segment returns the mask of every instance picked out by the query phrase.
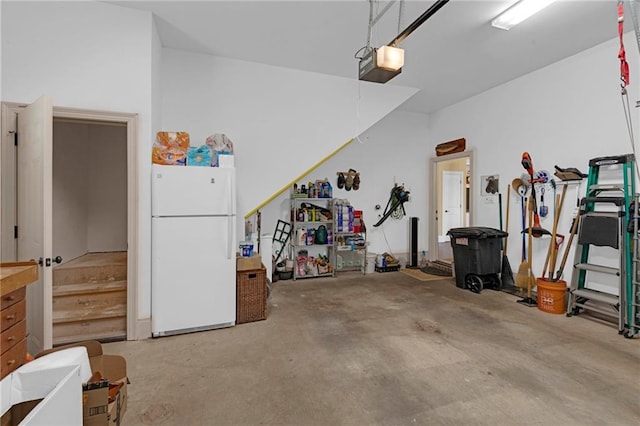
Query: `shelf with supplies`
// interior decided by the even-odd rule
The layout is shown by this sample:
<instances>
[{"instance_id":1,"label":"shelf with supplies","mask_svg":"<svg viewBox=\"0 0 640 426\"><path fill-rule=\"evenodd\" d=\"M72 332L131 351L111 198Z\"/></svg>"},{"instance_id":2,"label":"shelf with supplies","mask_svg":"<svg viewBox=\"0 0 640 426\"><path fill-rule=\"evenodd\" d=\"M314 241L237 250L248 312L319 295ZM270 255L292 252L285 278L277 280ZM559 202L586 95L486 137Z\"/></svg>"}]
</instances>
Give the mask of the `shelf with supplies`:
<instances>
[{"instance_id":1,"label":"shelf with supplies","mask_svg":"<svg viewBox=\"0 0 640 426\"><path fill-rule=\"evenodd\" d=\"M326 185L324 181L316 181L316 184L310 182L310 192L305 185L301 186L306 192L295 192L300 191L295 184L292 190L290 199L291 209L292 234L290 244L294 261L293 279L324 277L334 277L335 256L333 242L333 225L332 198L323 196L308 197L309 194L320 195L329 195L331 191Z\"/></svg>"},{"instance_id":2,"label":"shelf with supplies","mask_svg":"<svg viewBox=\"0 0 640 426\"><path fill-rule=\"evenodd\" d=\"M336 199L333 201L334 221L333 229L335 230L333 241L336 258L335 263L337 272L358 271L364 274L366 270L366 257L367 251L366 230L362 216L362 211L354 209L347 199Z\"/></svg>"}]
</instances>

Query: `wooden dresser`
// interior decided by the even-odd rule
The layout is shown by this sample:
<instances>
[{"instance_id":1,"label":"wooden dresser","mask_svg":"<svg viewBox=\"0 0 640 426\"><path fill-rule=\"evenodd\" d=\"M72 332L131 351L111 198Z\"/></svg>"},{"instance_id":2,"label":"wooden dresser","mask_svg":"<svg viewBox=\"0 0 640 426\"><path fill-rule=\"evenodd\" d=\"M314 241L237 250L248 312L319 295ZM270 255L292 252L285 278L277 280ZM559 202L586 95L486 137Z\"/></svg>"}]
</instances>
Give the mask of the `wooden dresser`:
<instances>
[{"instance_id":1,"label":"wooden dresser","mask_svg":"<svg viewBox=\"0 0 640 426\"><path fill-rule=\"evenodd\" d=\"M26 357L26 286L38 280L38 264L33 262L0 263L0 380L25 363Z\"/></svg>"}]
</instances>

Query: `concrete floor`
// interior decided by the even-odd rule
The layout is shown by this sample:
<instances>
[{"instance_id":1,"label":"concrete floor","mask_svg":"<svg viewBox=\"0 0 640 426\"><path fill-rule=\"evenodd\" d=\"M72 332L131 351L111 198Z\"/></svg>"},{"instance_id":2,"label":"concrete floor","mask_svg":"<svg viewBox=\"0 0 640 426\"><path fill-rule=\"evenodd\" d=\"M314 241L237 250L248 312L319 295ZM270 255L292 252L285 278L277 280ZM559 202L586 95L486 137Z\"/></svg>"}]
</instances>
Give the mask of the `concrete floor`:
<instances>
[{"instance_id":1,"label":"concrete floor","mask_svg":"<svg viewBox=\"0 0 640 426\"><path fill-rule=\"evenodd\" d=\"M429 424L441 425L640 425L640 339L629 340L617 334L616 326L582 315L570 318L549 314L516 303L517 296L489 290L476 294L456 288L453 279L423 282L398 272L363 276L353 272L334 278L275 282L267 320L226 329L133 342L106 343L105 352L126 356L130 380L128 409L122 425L160 424L169 425L256 425L260 424L301 425Z\"/></svg>"}]
</instances>

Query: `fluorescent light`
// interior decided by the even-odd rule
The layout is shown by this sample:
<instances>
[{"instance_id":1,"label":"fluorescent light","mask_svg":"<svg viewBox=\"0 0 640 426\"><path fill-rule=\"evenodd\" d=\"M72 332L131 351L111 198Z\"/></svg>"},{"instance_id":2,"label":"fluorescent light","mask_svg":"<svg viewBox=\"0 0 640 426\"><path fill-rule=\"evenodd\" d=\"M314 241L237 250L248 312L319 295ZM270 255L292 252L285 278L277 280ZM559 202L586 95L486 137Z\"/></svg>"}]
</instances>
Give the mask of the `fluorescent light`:
<instances>
[{"instance_id":1,"label":"fluorescent light","mask_svg":"<svg viewBox=\"0 0 640 426\"><path fill-rule=\"evenodd\" d=\"M520 0L502 13L491 22L491 25L500 29L507 30L520 23L546 7L556 0Z\"/></svg>"},{"instance_id":2,"label":"fluorescent light","mask_svg":"<svg viewBox=\"0 0 640 426\"><path fill-rule=\"evenodd\" d=\"M379 48L376 53L377 57L377 67L387 70L392 71L396 71L400 69L404 64L404 50L400 48L393 47L385 45Z\"/></svg>"}]
</instances>

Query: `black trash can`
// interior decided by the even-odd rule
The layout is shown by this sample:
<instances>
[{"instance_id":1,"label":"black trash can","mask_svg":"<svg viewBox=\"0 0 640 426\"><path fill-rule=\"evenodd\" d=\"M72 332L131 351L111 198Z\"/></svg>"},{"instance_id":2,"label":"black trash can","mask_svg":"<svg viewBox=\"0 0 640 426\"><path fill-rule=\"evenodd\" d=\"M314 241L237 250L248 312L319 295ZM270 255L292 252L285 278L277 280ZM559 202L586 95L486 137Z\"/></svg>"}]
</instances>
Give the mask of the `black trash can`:
<instances>
[{"instance_id":1,"label":"black trash can","mask_svg":"<svg viewBox=\"0 0 640 426\"><path fill-rule=\"evenodd\" d=\"M453 253L456 281L456 286L460 288L468 288L478 293L484 287L490 286L494 288L500 288L501 284L500 276L501 268L501 238L507 237L508 233L497 229L486 227L466 227L462 228L451 228L446 235L450 236Z\"/></svg>"}]
</instances>

